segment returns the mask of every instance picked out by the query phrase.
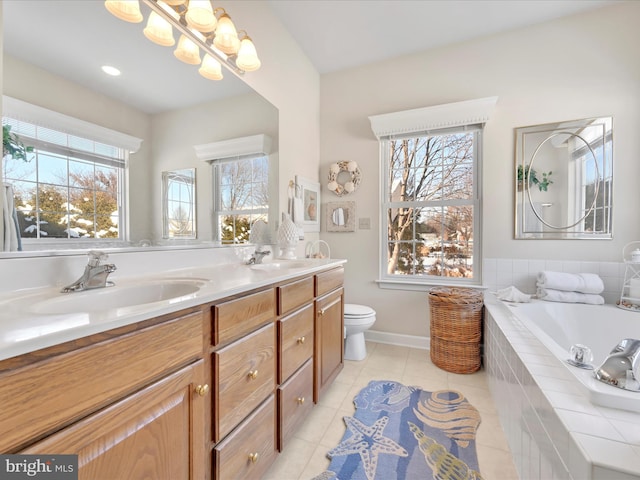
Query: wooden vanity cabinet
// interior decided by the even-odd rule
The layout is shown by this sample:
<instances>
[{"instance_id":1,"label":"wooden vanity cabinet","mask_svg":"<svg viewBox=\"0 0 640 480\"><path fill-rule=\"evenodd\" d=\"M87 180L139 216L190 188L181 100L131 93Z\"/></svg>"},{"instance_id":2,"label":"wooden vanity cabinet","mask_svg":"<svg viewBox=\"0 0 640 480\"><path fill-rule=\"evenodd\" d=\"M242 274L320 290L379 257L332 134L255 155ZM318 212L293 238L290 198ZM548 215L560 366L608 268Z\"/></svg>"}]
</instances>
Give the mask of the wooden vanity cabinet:
<instances>
[{"instance_id":1,"label":"wooden vanity cabinet","mask_svg":"<svg viewBox=\"0 0 640 480\"><path fill-rule=\"evenodd\" d=\"M80 480L113 479L200 480L259 479L272 463L342 367L343 332L343 268L339 267L294 278L226 299L161 316L0 361L0 453L26 453L78 454Z\"/></svg>"},{"instance_id":2,"label":"wooden vanity cabinet","mask_svg":"<svg viewBox=\"0 0 640 480\"><path fill-rule=\"evenodd\" d=\"M79 479L99 479L126 478L134 480L148 478L172 480L176 478L199 480L207 477L206 469L207 445L205 432L209 385L204 366L203 331L206 327L205 316L201 309L191 309L63 344L0 362L0 452L5 453L62 453L77 454L79 459Z\"/></svg>"},{"instance_id":3,"label":"wooden vanity cabinet","mask_svg":"<svg viewBox=\"0 0 640 480\"><path fill-rule=\"evenodd\" d=\"M316 275L315 328L314 381L314 402L318 402L321 395L332 382L342 369L344 364L344 291L342 287L344 275L343 266Z\"/></svg>"}]
</instances>

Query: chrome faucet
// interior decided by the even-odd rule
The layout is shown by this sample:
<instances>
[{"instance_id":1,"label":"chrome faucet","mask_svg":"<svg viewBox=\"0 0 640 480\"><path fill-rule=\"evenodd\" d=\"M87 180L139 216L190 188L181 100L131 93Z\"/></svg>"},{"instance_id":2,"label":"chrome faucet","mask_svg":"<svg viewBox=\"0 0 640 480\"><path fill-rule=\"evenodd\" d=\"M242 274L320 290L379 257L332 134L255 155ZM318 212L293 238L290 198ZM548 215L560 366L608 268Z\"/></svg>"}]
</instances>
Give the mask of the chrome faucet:
<instances>
[{"instance_id":1,"label":"chrome faucet","mask_svg":"<svg viewBox=\"0 0 640 480\"><path fill-rule=\"evenodd\" d=\"M624 389L634 391L640 391L640 340L627 338L620 341L600 367L594 373L596 379L613 386Z\"/></svg>"},{"instance_id":2,"label":"chrome faucet","mask_svg":"<svg viewBox=\"0 0 640 480\"><path fill-rule=\"evenodd\" d=\"M60 292L65 293L81 291L90 289L101 288L114 285L114 283L106 280L109 274L116 270L115 264L101 264L101 261L108 259L108 255L102 252L96 251L90 251L88 254L89 258L88 263L85 268L84 272L80 278L71 284L63 288Z\"/></svg>"},{"instance_id":3,"label":"chrome faucet","mask_svg":"<svg viewBox=\"0 0 640 480\"><path fill-rule=\"evenodd\" d=\"M263 259L266 255L272 253L268 250L261 251L257 249L252 255L250 259L246 262L248 265L255 264L261 264Z\"/></svg>"}]
</instances>

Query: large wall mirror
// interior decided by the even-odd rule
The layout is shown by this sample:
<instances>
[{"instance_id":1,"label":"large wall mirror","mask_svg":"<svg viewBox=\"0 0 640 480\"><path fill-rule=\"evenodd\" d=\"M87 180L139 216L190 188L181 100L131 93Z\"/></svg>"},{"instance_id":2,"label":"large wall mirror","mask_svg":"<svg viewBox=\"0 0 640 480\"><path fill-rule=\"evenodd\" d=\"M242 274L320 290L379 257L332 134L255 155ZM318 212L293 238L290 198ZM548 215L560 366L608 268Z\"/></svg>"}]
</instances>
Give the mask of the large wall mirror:
<instances>
[{"instance_id":1,"label":"large wall mirror","mask_svg":"<svg viewBox=\"0 0 640 480\"><path fill-rule=\"evenodd\" d=\"M611 117L602 117L516 128L515 191L515 239L612 239L613 187L613 126Z\"/></svg>"},{"instance_id":2,"label":"large wall mirror","mask_svg":"<svg viewBox=\"0 0 640 480\"><path fill-rule=\"evenodd\" d=\"M212 192L210 166L195 157L194 145L259 134L269 135L274 143L270 167L277 176L278 110L233 73L223 69L224 78L220 81L207 80L198 74L198 66L188 65L176 59L173 54L174 47L162 47L147 40L142 32L151 10L141 1L141 7L145 20L137 25L118 20L105 9L103 1L51 0L21 0L0 2L3 13L3 95L141 139L143 145L128 158L127 195L123 208L127 231L127 245L133 248L150 240L154 246L174 245L171 238L163 240L163 203L162 172L195 169L198 187L195 197L197 236L190 243L210 242L214 240L211 214ZM71 246L51 241L49 245L34 247L41 256L43 248L54 254L60 249L68 250ZM122 75L113 78L101 72L102 65L112 65L121 69ZM233 2L220 2L233 15ZM12 252L0 253L0 257L13 256ZM279 211L275 201L274 216Z\"/></svg>"}]
</instances>

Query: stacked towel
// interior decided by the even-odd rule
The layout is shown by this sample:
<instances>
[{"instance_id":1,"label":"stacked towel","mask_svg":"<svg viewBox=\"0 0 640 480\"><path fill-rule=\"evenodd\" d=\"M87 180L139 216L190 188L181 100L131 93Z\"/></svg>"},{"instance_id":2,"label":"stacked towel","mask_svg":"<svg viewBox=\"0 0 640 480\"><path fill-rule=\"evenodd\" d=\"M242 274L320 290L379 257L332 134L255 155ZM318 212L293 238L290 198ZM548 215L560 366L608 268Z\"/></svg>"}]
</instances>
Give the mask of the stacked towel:
<instances>
[{"instance_id":1,"label":"stacked towel","mask_svg":"<svg viewBox=\"0 0 640 480\"><path fill-rule=\"evenodd\" d=\"M538 274L537 281L537 286L541 288L565 291L571 291L589 294L600 294L604 289L604 285L602 280L597 274L587 273L571 273L548 271L543 271Z\"/></svg>"},{"instance_id":2,"label":"stacked towel","mask_svg":"<svg viewBox=\"0 0 640 480\"><path fill-rule=\"evenodd\" d=\"M576 274L570 273L547 271L543 271L538 274L537 281L537 297L543 300L569 303L604 304L604 299L600 294L604 289L604 285L602 280L598 275L589 273L580 273Z\"/></svg>"}]
</instances>

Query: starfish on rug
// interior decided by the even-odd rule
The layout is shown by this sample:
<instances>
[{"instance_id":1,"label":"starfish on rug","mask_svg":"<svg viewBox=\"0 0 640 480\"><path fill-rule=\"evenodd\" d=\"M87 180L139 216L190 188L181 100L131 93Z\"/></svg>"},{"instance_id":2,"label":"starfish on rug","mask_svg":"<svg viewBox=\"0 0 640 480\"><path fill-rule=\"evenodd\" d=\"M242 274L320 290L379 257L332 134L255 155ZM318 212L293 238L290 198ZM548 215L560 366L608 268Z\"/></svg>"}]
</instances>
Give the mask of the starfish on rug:
<instances>
[{"instance_id":1,"label":"starfish on rug","mask_svg":"<svg viewBox=\"0 0 640 480\"><path fill-rule=\"evenodd\" d=\"M344 417L345 424L352 435L343 441L328 453L329 457L353 454L358 453L362 460L365 473L369 480L373 480L377 469L378 457L380 453L384 453L404 457L408 456L408 452L393 440L383 435L383 431L389 421L389 417L383 416L376 421L372 426L368 426L353 417Z\"/></svg>"}]
</instances>

